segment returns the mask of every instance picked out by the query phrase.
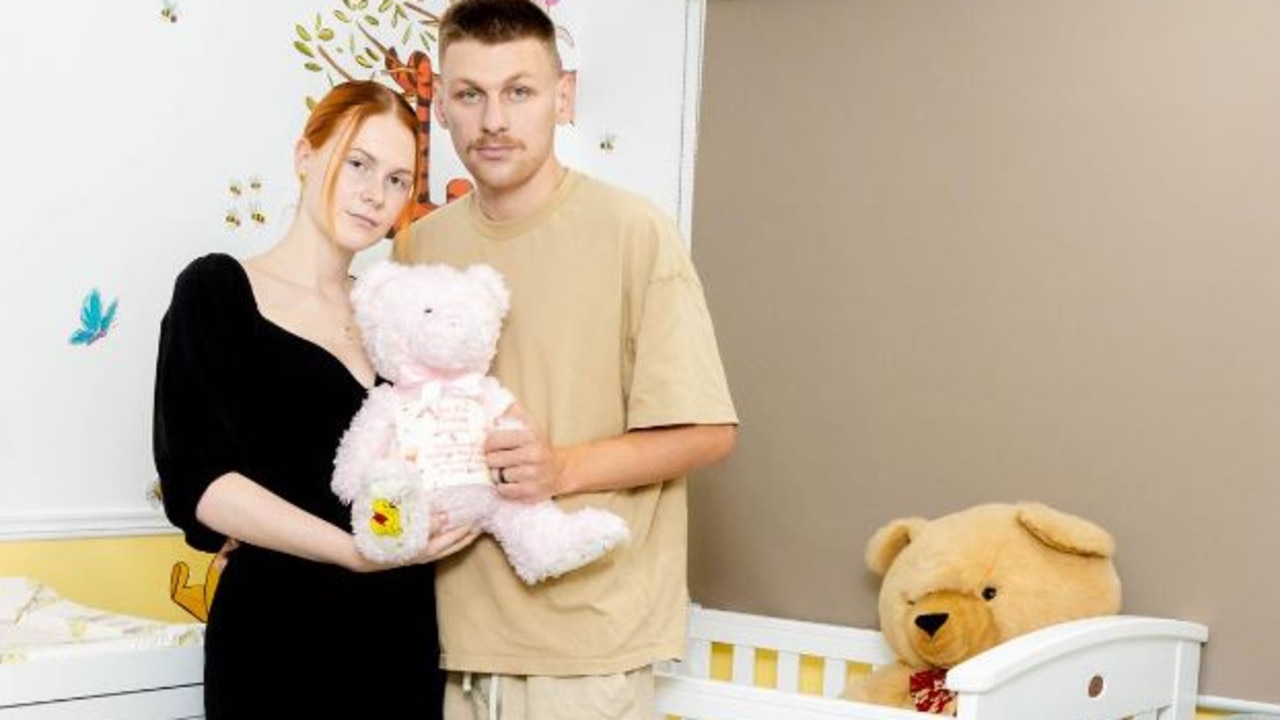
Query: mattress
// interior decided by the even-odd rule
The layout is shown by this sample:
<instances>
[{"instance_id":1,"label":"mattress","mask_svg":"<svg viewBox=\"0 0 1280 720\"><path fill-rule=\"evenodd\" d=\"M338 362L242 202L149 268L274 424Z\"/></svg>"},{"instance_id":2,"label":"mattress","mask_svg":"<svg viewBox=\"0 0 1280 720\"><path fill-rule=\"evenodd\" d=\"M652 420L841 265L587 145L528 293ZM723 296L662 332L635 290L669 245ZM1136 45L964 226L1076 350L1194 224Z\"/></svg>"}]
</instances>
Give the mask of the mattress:
<instances>
[{"instance_id":1,"label":"mattress","mask_svg":"<svg viewBox=\"0 0 1280 720\"><path fill-rule=\"evenodd\" d=\"M196 623L170 623L93 608L73 602L61 596L52 588L26 577L0 577L0 665L23 663L48 658L154 648L202 645L204 626Z\"/></svg>"}]
</instances>

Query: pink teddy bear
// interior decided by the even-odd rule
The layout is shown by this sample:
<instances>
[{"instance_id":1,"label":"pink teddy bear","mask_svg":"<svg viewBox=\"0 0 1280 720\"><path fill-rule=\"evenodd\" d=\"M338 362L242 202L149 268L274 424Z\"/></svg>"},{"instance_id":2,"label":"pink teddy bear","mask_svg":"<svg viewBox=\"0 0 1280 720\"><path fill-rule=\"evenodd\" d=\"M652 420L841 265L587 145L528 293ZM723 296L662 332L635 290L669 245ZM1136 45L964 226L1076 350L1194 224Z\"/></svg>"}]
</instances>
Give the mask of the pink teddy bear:
<instances>
[{"instance_id":1,"label":"pink teddy bear","mask_svg":"<svg viewBox=\"0 0 1280 720\"><path fill-rule=\"evenodd\" d=\"M352 509L352 526L360 553L382 562L404 562L426 544L433 511L446 511L451 524L474 524L497 540L521 580L531 585L590 563L629 538L625 522L613 513L590 507L566 514L553 500L531 503L503 499L496 493L482 448L488 430L513 420L501 417L513 402L513 395L488 373L510 297L500 273L485 264L461 270L443 264L407 266L385 260L366 269L351 291L355 315L367 351L379 375L391 382L373 387L339 443L331 489Z\"/></svg>"}]
</instances>

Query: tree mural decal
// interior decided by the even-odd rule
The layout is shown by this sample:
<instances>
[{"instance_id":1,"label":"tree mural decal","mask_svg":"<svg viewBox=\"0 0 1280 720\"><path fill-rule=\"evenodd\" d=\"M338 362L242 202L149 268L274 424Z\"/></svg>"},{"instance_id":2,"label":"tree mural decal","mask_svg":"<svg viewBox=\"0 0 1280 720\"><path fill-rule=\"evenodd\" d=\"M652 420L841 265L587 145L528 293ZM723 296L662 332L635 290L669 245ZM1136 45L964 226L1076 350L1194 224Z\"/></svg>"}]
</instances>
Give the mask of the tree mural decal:
<instances>
[{"instance_id":1,"label":"tree mural decal","mask_svg":"<svg viewBox=\"0 0 1280 720\"><path fill-rule=\"evenodd\" d=\"M400 92L416 111L421 158L417 192L411 217L418 219L439 206L430 201L430 167L432 83L434 76L429 52L435 44L440 15L417 3L392 0L382 0L375 6L368 0L343 0L341 6L328 13L316 13L313 19L296 25L294 47L304 58L303 67L310 72L325 75L329 86L349 80L364 79L381 81ZM455 177L447 184L446 203L471 190L470 180ZM316 99L306 97L308 109L314 107Z\"/></svg>"},{"instance_id":2,"label":"tree mural decal","mask_svg":"<svg viewBox=\"0 0 1280 720\"><path fill-rule=\"evenodd\" d=\"M431 113L434 74L430 53L434 45L441 15L419 3L396 0L379 0L375 6L368 0L342 0L341 5L327 13L319 12L305 23L296 24L294 47L303 57L303 66L307 71L325 76L329 86L352 79L366 79L382 81L400 92L416 111L421 158L421 167L412 215L415 220L439 207L430 201ZM446 204L470 191L473 183L467 178L452 178L445 185ZM561 0L530 0L548 12ZM557 26L558 38L570 45L574 43L566 28ZM306 97L307 108L314 108L315 98Z\"/></svg>"}]
</instances>

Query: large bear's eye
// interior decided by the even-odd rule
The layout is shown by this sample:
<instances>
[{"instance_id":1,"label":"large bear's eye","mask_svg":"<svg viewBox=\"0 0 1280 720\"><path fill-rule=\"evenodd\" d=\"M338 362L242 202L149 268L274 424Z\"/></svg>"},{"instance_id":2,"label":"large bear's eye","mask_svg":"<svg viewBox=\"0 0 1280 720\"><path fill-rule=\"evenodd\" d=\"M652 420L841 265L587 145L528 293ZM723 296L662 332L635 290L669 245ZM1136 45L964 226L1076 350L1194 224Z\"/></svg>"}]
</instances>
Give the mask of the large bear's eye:
<instances>
[{"instance_id":1,"label":"large bear's eye","mask_svg":"<svg viewBox=\"0 0 1280 720\"><path fill-rule=\"evenodd\" d=\"M982 594L983 599L989 601L995 599L998 593L995 587L988 586L983 589Z\"/></svg>"},{"instance_id":2,"label":"large bear's eye","mask_svg":"<svg viewBox=\"0 0 1280 720\"><path fill-rule=\"evenodd\" d=\"M424 314L428 315L432 313L433 311L431 307L428 307L423 310Z\"/></svg>"}]
</instances>

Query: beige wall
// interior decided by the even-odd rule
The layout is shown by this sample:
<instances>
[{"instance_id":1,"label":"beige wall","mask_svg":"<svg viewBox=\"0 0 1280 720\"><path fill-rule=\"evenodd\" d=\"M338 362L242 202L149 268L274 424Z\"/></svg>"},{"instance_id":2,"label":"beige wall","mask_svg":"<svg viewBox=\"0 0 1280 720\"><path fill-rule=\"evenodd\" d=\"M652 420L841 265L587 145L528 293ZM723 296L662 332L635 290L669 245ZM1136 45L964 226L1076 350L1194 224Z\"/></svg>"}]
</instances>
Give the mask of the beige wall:
<instances>
[{"instance_id":1,"label":"beige wall","mask_svg":"<svg viewBox=\"0 0 1280 720\"><path fill-rule=\"evenodd\" d=\"M1041 500L1097 521L1116 535L1127 611L1197 620L1211 628L1202 693L1279 702L1280 488L1280 3L1263 0L710 0L693 236L743 424L739 450L728 462L697 477L693 487L694 599L712 606L874 626L876 582L862 567L862 546L876 527L895 516L940 514L985 500Z\"/></svg>"}]
</instances>

